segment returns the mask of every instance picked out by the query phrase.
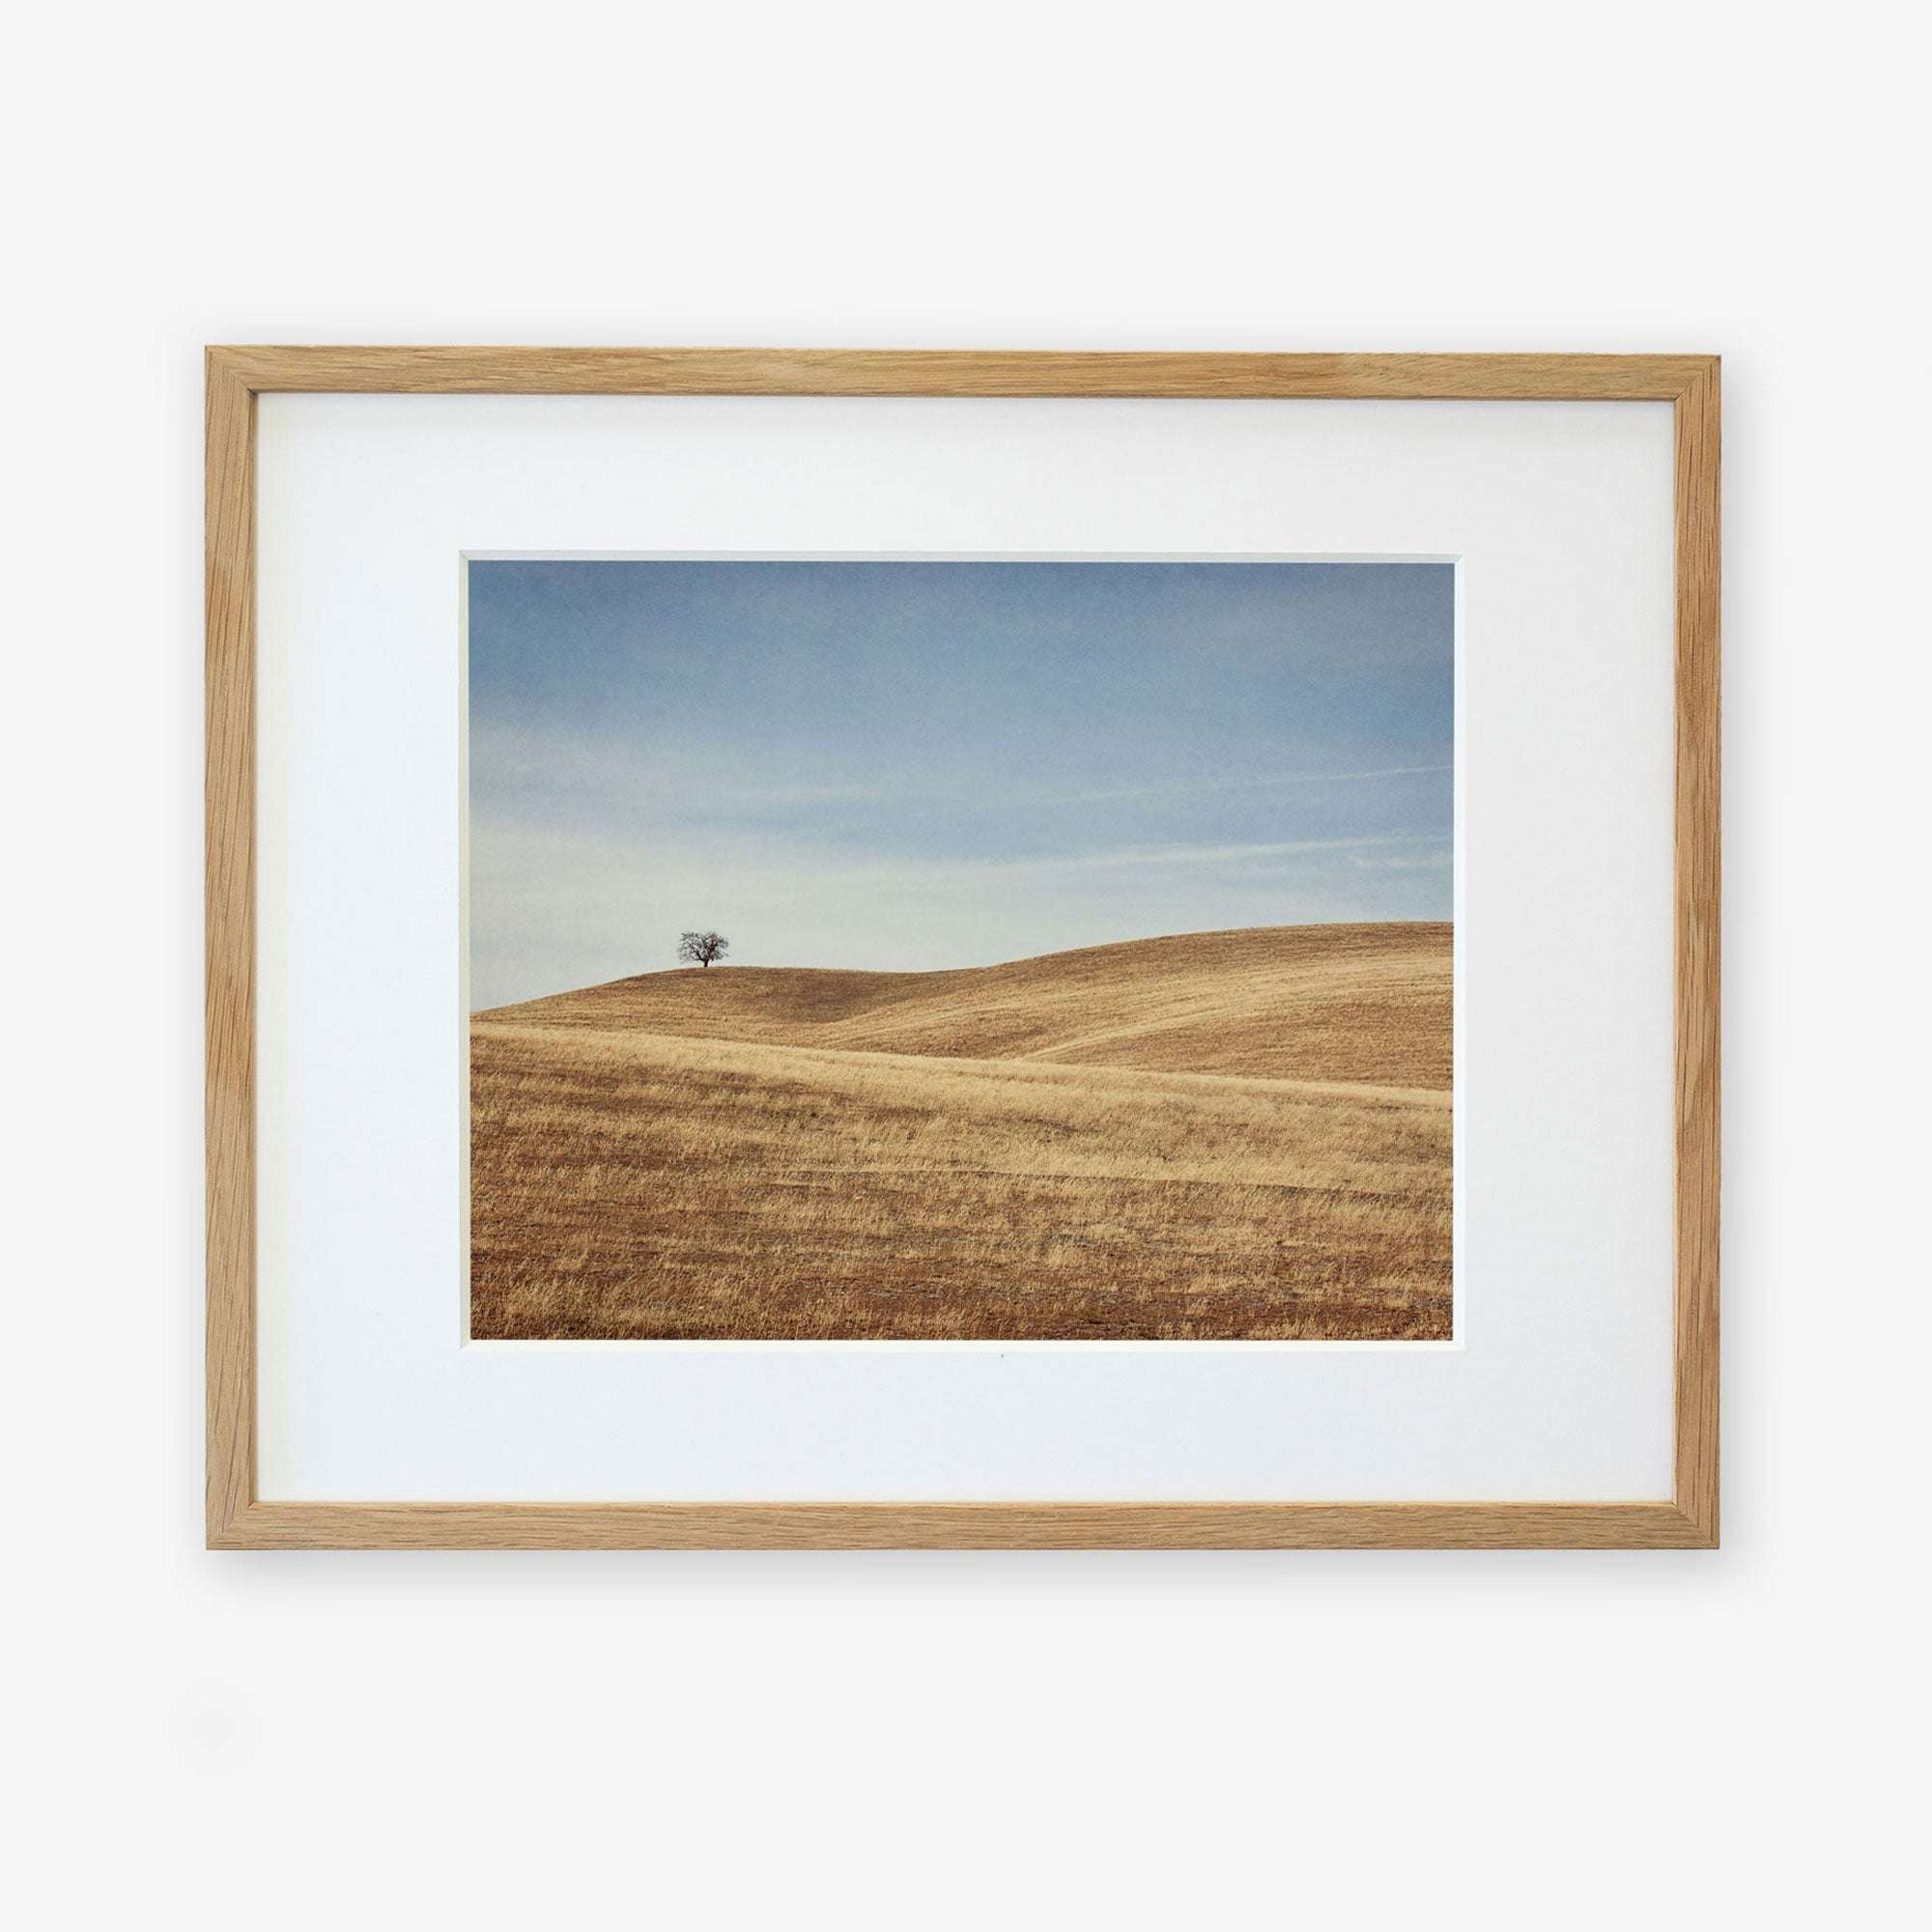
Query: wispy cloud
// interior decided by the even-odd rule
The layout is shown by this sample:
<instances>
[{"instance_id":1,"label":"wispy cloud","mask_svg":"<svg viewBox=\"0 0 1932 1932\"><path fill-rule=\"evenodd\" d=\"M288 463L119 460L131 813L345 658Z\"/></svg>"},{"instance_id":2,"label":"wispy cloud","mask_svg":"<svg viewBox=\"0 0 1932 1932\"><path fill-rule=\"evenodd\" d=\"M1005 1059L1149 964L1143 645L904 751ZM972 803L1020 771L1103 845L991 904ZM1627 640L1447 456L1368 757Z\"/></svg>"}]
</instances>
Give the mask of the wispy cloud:
<instances>
[{"instance_id":1,"label":"wispy cloud","mask_svg":"<svg viewBox=\"0 0 1932 1932\"><path fill-rule=\"evenodd\" d=\"M1290 840L1204 843L1171 842L1035 856L935 859L911 864L885 859L853 859L848 852L791 839L775 844L769 838L742 833L691 836L679 841L679 856L723 875L753 869L778 876L809 877L824 885L926 889L947 881L993 888L1002 882L1143 869L1182 868L1197 873L1321 856L1363 866L1418 867L1447 863L1449 848L1445 834L1413 832ZM511 823L480 818L471 825L478 848L517 855L519 864L540 864L540 854L625 853L639 864L662 863L664 852L649 840L561 839ZM1416 847L1436 848L1421 856L1401 856Z\"/></svg>"},{"instance_id":2,"label":"wispy cloud","mask_svg":"<svg viewBox=\"0 0 1932 1932\"><path fill-rule=\"evenodd\" d=\"M1410 846L1435 841L1440 835L1407 833L1333 838L1214 844L1164 844L1043 857L953 862L939 867L953 876L970 876L988 881L1134 869L1181 867L1197 872L1219 867L1245 867L1319 854L1356 854L1367 848ZM880 867L860 867L849 875L879 878ZM1434 859L1409 860L1410 865L1436 864ZM916 876L929 876L934 867L924 866ZM1390 862L1357 859L1362 864Z\"/></svg>"},{"instance_id":3,"label":"wispy cloud","mask_svg":"<svg viewBox=\"0 0 1932 1932\"><path fill-rule=\"evenodd\" d=\"M1403 871L1442 869L1451 866L1453 854L1445 841L1435 849L1421 855L1391 854L1387 855L1367 855L1358 853L1350 856L1350 863L1359 868Z\"/></svg>"},{"instance_id":4,"label":"wispy cloud","mask_svg":"<svg viewBox=\"0 0 1932 1932\"><path fill-rule=\"evenodd\" d=\"M1033 802L1045 805L1100 803L1138 798L1195 796L1204 791L1220 793L1294 786L1333 784L1451 773L1454 765L1445 763L1333 773L1302 773L1236 780L1215 780L1132 786L1043 797Z\"/></svg>"},{"instance_id":5,"label":"wispy cloud","mask_svg":"<svg viewBox=\"0 0 1932 1932\"><path fill-rule=\"evenodd\" d=\"M914 771L861 779L776 776L747 768L743 761L684 747L591 736L540 727L474 723L470 732L471 772L496 793L529 791L550 798L587 797L609 802L695 803L706 810L779 814L823 805L987 804L987 786ZM1184 799L1447 775L1455 766L1446 762L1331 772L1293 772L1240 778L1204 776L1179 781L1075 790L1038 788L1006 778L998 786L997 801L1005 809L1073 807L1146 799Z\"/></svg>"}]
</instances>

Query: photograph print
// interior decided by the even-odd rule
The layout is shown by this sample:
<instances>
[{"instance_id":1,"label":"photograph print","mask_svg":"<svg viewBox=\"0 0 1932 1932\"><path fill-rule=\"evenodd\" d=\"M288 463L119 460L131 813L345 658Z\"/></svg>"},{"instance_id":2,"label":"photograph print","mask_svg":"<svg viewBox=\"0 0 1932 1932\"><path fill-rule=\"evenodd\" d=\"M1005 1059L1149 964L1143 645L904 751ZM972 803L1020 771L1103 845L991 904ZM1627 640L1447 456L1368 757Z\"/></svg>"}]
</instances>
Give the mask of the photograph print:
<instances>
[{"instance_id":1,"label":"photograph print","mask_svg":"<svg viewBox=\"0 0 1932 1932\"><path fill-rule=\"evenodd\" d=\"M501 557L467 561L470 1334L479 1340L1442 1342L1452 1338L1455 568L1434 561Z\"/></svg>"}]
</instances>

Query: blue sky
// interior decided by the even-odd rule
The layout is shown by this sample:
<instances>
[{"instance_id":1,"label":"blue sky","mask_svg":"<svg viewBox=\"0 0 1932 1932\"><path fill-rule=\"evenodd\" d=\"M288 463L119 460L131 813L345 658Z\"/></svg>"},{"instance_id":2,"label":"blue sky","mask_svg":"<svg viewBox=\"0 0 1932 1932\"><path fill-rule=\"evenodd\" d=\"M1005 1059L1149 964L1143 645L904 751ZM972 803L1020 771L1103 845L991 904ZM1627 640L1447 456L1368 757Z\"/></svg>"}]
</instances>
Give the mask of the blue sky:
<instances>
[{"instance_id":1,"label":"blue sky","mask_svg":"<svg viewBox=\"0 0 1932 1932\"><path fill-rule=\"evenodd\" d=\"M728 934L733 963L925 969L984 963L1158 933L1342 920L1449 919L1452 894L1453 571L1448 564L496 559L469 565L471 1007L478 1009L671 965L678 932L703 925Z\"/></svg>"}]
</instances>

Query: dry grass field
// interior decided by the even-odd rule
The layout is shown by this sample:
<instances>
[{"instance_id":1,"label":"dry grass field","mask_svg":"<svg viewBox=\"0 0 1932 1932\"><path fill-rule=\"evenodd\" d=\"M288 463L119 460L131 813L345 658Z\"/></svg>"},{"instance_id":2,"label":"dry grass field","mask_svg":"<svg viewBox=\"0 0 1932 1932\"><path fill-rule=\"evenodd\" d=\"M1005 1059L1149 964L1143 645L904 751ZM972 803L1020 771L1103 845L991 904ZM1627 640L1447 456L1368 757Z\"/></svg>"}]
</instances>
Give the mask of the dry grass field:
<instances>
[{"instance_id":1,"label":"dry grass field","mask_svg":"<svg viewBox=\"0 0 1932 1932\"><path fill-rule=\"evenodd\" d=\"M1450 1333L1451 927L1407 923L1246 929L1149 940L952 973L895 974L719 966L654 974L479 1014L471 1020L472 1332L482 1338L1444 1338Z\"/></svg>"}]
</instances>

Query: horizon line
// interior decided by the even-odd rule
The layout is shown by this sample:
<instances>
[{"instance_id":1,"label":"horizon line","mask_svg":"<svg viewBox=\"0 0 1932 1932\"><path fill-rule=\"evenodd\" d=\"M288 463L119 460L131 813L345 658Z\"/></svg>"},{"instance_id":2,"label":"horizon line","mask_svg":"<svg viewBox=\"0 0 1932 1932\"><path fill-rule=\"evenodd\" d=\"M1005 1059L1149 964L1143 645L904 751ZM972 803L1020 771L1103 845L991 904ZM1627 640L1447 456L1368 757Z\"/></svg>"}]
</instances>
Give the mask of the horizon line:
<instances>
[{"instance_id":1,"label":"horizon line","mask_svg":"<svg viewBox=\"0 0 1932 1932\"><path fill-rule=\"evenodd\" d=\"M1246 934L1324 930L1334 928L1375 928L1411 926L1455 926L1454 918L1439 920L1314 920L1280 924L1204 929L1146 935L1131 939L1096 942L977 965L930 968L882 968L719 962L716 970L761 973L820 974L900 979L946 977L952 974L994 972L1009 967L1090 952L1164 944L1177 941L1226 938ZM470 1019L550 1000L648 979L708 973L712 967L684 963L571 986L486 1008L469 1009Z\"/></svg>"}]
</instances>

